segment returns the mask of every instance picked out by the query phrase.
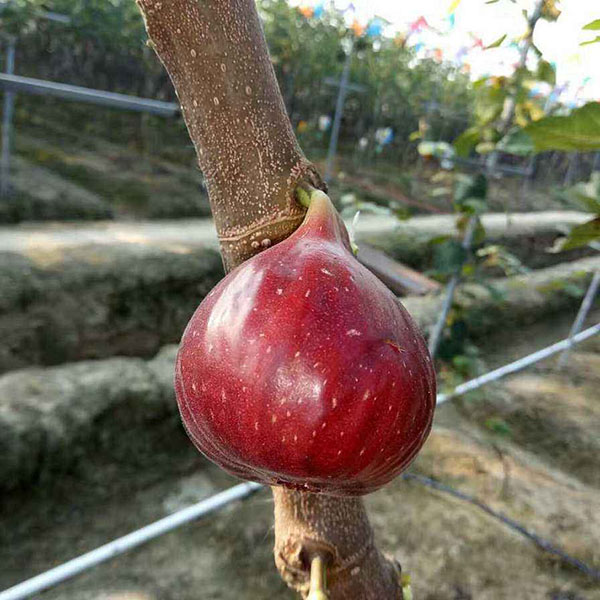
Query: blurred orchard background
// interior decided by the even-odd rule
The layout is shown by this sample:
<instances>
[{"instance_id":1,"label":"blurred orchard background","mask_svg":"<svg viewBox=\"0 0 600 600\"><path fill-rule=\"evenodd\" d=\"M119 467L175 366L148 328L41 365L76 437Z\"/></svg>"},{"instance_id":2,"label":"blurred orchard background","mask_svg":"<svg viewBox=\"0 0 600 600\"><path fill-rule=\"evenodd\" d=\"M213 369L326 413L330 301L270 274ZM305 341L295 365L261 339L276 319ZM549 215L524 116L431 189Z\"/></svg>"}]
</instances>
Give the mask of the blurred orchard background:
<instances>
[{"instance_id":1,"label":"blurred orchard background","mask_svg":"<svg viewBox=\"0 0 600 600\"><path fill-rule=\"evenodd\" d=\"M1 515L0 588L7 587L235 483L198 456L181 429L173 398L172 375L175 345L195 307L222 276L205 186L170 81L149 43L135 0L7 0L0 2L1 91L3 104L0 218L0 466ZM281 93L301 147L325 176L334 202L355 232L363 260L401 296L435 351L441 392L580 331L600 316L595 298L600 280L600 6L585 0L354 0L257 0ZM424 479L397 482L368 500L381 548L395 555L411 575L419 598L598 600L600 534L598 453L600 346L597 336L557 359L446 403L439 409L434 434L411 471ZM165 537L47 593L43 598L84 599L292 598L271 567L271 501L262 492L242 505ZM84 88L162 102L161 114L105 106L82 99ZM497 514L506 515L544 540L520 537ZM474 503L430 486L436 481L468 495ZM77 86L75 101L53 84Z\"/></svg>"},{"instance_id":2,"label":"blurred orchard background","mask_svg":"<svg viewBox=\"0 0 600 600\"><path fill-rule=\"evenodd\" d=\"M406 214L452 210L451 200L432 176L440 161L429 162L430 154L453 155L441 165L480 171L498 141L510 126L523 126L548 114L561 114L600 97L600 80L589 66L600 58L599 44L579 45L594 38L594 32L581 29L595 18L591 3L567 2L559 10L550 2L536 21L532 42L527 41L528 20L535 12L535 2L428 1L405 6L387 2L327 3L306 3L266 0L258 2L274 66L286 105L304 151L325 166L344 65L349 62L336 156L329 168L334 190L382 205L389 205L390 191ZM194 155L181 118L167 118L101 108L97 106L22 94L14 106L14 146L18 171L27 164L40 166L80 187L99 202L66 202L62 209L40 201L38 194L13 180L14 200L3 203L0 215L5 222L44 218L179 217L207 215L207 204L198 199ZM143 23L134 1L54 1L50 9L44 1L16 0L2 4L3 44L15 36L15 74L160 100L175 101L172 85L151 48L147 46ZM555 151L533 158L504 153L498 159L497 175L504 175L503 186L493 185L490 199L495 210L562 207L559 189L588 178L600 161L598 153ZM451 144L456 147L421 145L422 141ZM514 96L514 107L506 107Z\"/></svg>"}]
</instances>

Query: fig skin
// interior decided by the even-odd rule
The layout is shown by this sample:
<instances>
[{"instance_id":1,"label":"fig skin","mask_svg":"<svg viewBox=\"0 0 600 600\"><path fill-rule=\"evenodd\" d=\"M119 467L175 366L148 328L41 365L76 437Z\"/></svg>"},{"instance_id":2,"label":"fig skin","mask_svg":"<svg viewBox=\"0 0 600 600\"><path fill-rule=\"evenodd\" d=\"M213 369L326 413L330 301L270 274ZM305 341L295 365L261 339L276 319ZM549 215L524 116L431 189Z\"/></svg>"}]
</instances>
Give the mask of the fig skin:
<instances>
[{"instance_id":1,"label":"fig skin","mask_svg":"<svg viewBox=\"0 0 600 600\"><path fill-rule=\"evenodd\" d=\"M417 327L397 298L353 256L344 224L325 193L313 193L305 221L289 238L246 261L226 276L201 303L184 332L176 362L176 396L186 431L199 450L229 473L253 481L342 496L367 494L388 483L409 465L425 441L431 428L436 398L435 376L428 350Z\"/></svg>"}]
</instances>

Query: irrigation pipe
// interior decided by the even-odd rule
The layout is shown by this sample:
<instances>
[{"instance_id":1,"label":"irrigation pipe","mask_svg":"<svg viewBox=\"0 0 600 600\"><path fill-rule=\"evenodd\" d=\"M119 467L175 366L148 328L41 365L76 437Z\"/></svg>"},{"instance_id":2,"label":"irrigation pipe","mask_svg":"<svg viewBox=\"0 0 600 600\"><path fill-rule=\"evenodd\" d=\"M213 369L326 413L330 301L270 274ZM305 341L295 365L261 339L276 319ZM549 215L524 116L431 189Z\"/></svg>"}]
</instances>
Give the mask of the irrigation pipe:
<instances>
[{"instance_id":1,"label":"irrigation pipe","mask_svg":"<svg viewBox=\"0 0 600 600\"><path fill-rule=\"evenodd\" d=\"M569 333L569 338L570 340L580 331L593 304L596 295L600 286L600 270L597 270L594 275L585 295L573 324ZM559 359L558 364L559 368L564 368L567 363L571 348L571 344L563 351L563 352Z\"/></svg>"},{"instance_id":2,"label":"irrigation pipe","mask_svg":"<svg viewBox=\"0 0 600 600\"><path fill-rule=\"evenodd\" d=\"M444 492L464 501L468 502L479 508L489 515L498 520L510 528L516 531L534 543L545 551L557 556L565 562L581 571L592 578L600 581L600 571L571 556L561 549L545 539L530 531L520 523L496 511L480 500L475 497L460 491L446 484L431 478L409 472L402 474L402 478L406 480L412 480L437 490Z\"/></svg>"},{"instance_id":3,"label":"irrigation pipe","mask_svg":"<svg viewBox=\"0 0 600 600\"><path fill-rule=\"evenodd\" d=\"M126 535L10 588L0 593L0 600L22 600L62 582L153 539L173 530L189 522L217 511L234 501L246 498L264 486L248 481L232 487L200 502ZM559 342L458 386L452 391L446 394L437 394L437 405L459 396L538 362L600 333L599 323L570 338L565 339ZM520 525L519 530L544 548L557 554L551 545L542 545ZM464 494L457 492L458 496L468 499Z\"/></svg>"},{"instance_id":4,"label":"irrigation pipe","mask_svg":"<svg viewBox=\"0 0 600 600\"><path fill-rule=\"evenodd\" d=\"M148 541L173 530L187 523L216 511L236 500L240 500L249 496L262 487L256 483L248 482L237 485L148 525L93 550L23 582L0 593L0 600L20 600L54 586L61 582L73 577L88 569L130 550Z\"/></svg>"},{"instance_id":5,"label":"irrigation pipe","mask_svg":"<svg viewBox=\"0 0 600 600\"><path fill-rule=\"evenodd\" d=\"M435 357L445 327L447 317L451 307L458 284L460 280L461 272L466 258L466 254L470 251L478 221L477 216L471 216L468 222L461 245L465 253L465 257L450 280L446 288L444 300L438 318L431 331L428 343L428 348L432 357Z\"/></svg>"},{"instance_id":6,"label":"irrigation pipe","mask_svg":"<svg viewBox=\"0 0 600 600\"><path fill-rule=\"evenodd\" d=\"M479 388L487 384L497 380L505 376L519 371L527 367L552 356L574 345L590 338L600 333L600 323L595 325L572 337L563 340L501 367L464 383L459 385L451 391L445 394L438 394L437 399L437 404L439 405L449 400Z\"/></svg>"}]
</instances>

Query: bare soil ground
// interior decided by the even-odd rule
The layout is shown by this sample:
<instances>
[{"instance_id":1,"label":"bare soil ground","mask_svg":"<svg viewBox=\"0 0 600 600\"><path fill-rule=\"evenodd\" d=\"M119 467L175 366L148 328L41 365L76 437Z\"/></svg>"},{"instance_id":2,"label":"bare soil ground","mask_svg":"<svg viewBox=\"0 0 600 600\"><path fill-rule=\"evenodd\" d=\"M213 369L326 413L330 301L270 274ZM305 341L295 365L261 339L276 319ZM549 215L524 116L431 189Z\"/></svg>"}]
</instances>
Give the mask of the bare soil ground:
<instances>
[{"instance_id":1,"label":"bare soil ground","mask_svg":"<svg viewBox=\"0 0 600 600\"><path fill-rule=\"evenodd\" d=\"M552 360L466 398L442 405L436 417L436 428L411 471L436 479L472 495L558 545L572 555L599 570L600 500L598 468L600 413L600 340L593 340L574 351L567 370L559 371ZM150 432L153 455L135 451L141 440L132 439L129 455L99 455L75 473L56 481L53 487L27 491L4 499L0 521L0 588L7 587L235 483L232 479L198 457L183 433L166 435L160 426ZM600 584L549 554L475 506L414 481L397 481L366 499L380 547L398 558L412 578L415 598L426 600L507 599L600 600ZM272 500L267 490L243 502L234 504L218 514L175 531L96 568L39 596L59 600L135 600L290 599L295 596L279 581L272 561ZM570 317L528 329L517 336L494 336L483 349L489 366L500 364L558 339L568 331Z\"/></svg>"}]
</instances>

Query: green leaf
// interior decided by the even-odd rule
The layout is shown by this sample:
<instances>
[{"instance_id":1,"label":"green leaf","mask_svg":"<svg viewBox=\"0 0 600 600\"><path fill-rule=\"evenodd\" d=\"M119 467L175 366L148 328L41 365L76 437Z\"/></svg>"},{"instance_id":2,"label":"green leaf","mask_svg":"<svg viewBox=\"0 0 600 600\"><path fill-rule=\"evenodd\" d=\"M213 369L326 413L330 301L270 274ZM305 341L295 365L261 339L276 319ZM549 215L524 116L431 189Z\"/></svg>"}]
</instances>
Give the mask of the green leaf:
<instances>
[{"instance_id":1,"label":"green leaf","mask_svg":"<svg viewBox=\"0 0 600 600\"><path fill-rule=\"evenodd\" d=\"M600 198L597 198L574 192L570 195L584 210L591 213L600 214Z\"/></svg>"},{"instance_id":2,"label":"green leaf","mask_svg":"<svg viewBox=\"0 0 600 600\"><path fill-rule=\"evenodd\" d=\"M600 19L597 19L587 24L583 27L583 30L591 30L593 31L600 30Z\"/></svg>"},{"instance_id":3,"label":"green leaf","mask_svg":"<svg viewBox=\"0 0 600 600\"><path fill-rule=\"evenodd\" d=\"M473 358L465 355L457 355L452 358L452 363L453 367L462 372L473 372L476 362Z\"/></svg>"},{"instance_id":4,"label":"green leaf","mask_svg":"<svg viewBox=\"0 0 600 600\"><path fill-rule=\"evenodd\" d=\"M494 121L501 115L506 97L506 90L499 86L495 87L491 86L482 90L475 104L475 115L477 122L481 125L485 125Z\"/></svg>"},{"instance_id":5,"label":"green leaf","mask_svg":"<svg viewBox=\"0 0 600 600\"><path fill-rule=\"evenodd\" d=\"M407 220L411 218L412 216L411 210L407 207L401 206L397 207L395 207L392 211L393 214L397 219L402 220Z\"/></svg>"},{"instance_id":6,"label":"green leaf","mask_svg":"<svg viewBox=\"0 0 600 600\"><path fill-rule=\"evenodd\" d=\"M506 421L500 417L489 417L485 422L485 426L492 432L502 436L510 436L512 433L512 429Z\"/></svg>"},{"instance_id":7,"label":"green leaf","mask_svg":"<svg viewBox=\"0 0 600 600\"><path fill-rule=\"evenodd\" d=\"M455 140L453 145L458 156L468 156L470 152L477 144L480 140L480 130L476 127L471 127L462 132Z\"/></svg>"},{"instance_id":8,"label":"green leaf","mask_svg":"<svg viewBox=\"0 0 600 600\"><path fill-rule=\"evenodd\" d=\"M535 55L539 58L541 58L543 55L542 51L541 51L535 43L531 42L530 48L534 51Z\"/></svg>"},{"instance_id":9,"label":"green leaf","mask_svg":"<svg viewBox=\"0 0 600 600\"><path fill-rule=\"evenodd\" d=\"M553 86L555 85L556 81L556 73L554 68L549 62L544 60L540 60L538 64L537 70L536 77L539 81L543 81L548 83Z\"/></svg>"},{"instance_id":10,"label":"green leaf","mask_svg":"<svg viewBox=\"0 0 600 600\"><path fill-rule=\"evenodd\" d=\"M593 241L600 239L600 216L587 222L572 228L568 236L559 240L553 249L555 251L564 251L582 247Z\"/></svg>"},{"instance_id":11,"label":"green leaf","mask_svg":"<svg viewBox=\"0 0 600 600\"><path fill-rule=\"evenodd\" d=\"M487 196L487 178L482 174L478 174L474 176L461 174L456 176L456 185L454 193L454 202L459 205L467 200L474 199L484 200Z\"/></svg>"},{"instance_id":12,"label":"green leaf","mask_svg":"<svg viewBox=\"0 0 600 600\"><path fill-rule=\"evenodd\" d=\"M494 151L497 145L493 142L487 141L486 142L482 142L476 145L475 149L478 154L488 154Z\"/></svg>"},{"instance_id":13,"label":"green leaf","mask_svg":"<svg viewBox=\"0 0 600 600\"><path fill-rule=\"evenodd\" d=\"M492 244L479 249L476 254L478 258L483 259L482 263L484 267L493 268L500 268L506 276L527 273L528 269L521 262L518 257L511 253L503 246L496 244Z\"/></svg>"},{"instance_id":14,"label":"green leaf","mask_svg":"<svg viewBox=\"0 0 600 600\"><path fill-rule=\"evenodd\" d=\"M481 214L487 210L487 203L483 200L476 198L468 198L461 203L461 208L463 212L467 212L470 214Z\"/></svg>"},{"instance_id":15,"label":"green leaf","mask_svg":"<svg viewBox=\"0 0 600 600\"><path fill-rule=\"evenodd\" d=\"M473 245L478 245L482 244L485 240L487 236L485 228L483 225L482 221L478 219L474 233L473 240ZM486 208L483 212L488 209Z\"/></svg>"},{"instance_id":16,"label":"green leaf","mask_svg":"<svg viewBox=\"0 0 600 600\"><path fill-rule=\"evenodd\" d=\"M499 38L491 44L485 47L484 50L486 50L499 47L504 41L506 39L507 35L506 33Z\"/></svg>"},{"instance_id":17,"label":"green leaf","mask_svg":"<svg viewBox=\"0 0 600 600\"><path fill-rule=\"evenodd\" d=\"M431 245L433 245L440 244L449 240L453 239L451 235L447 234L436 236L427 241Z\"/></svg>"},{"instance_id":18,"label":"green leaf","mask_svg":"<svg viewBox=\"0 0 600 600\"><path fill-rule=\"evenodd\" d=\"M534 142L531 136L522 129L513 129L498 143L497 147L500 151L515 155L526 156L535 153L536 151Z\"/></svg>"},{"instance_id":19,"label":"green leaf","mask_svg":"<svg viewBox=\"0 0 600 600\"><path fill-rule=\"evenodd\" d=\"M478 278L476 282L488 291L493 302L500 303L506 300L506 291L496 285L492 284L488 279Z\"/></svg>"},{"instance_id":20,"label":"green leaf","mask_svg":"<svg viewBox=\"0 0 600 600\"><path fill-rule=\"evenodd\" d=\"M441 186L442 187L437 187L431 190L430 195L433 198L445 197L449 194L451 190L447 187Z\"/></svg>"},{"instance_id":21,"label":"green leaf","mask_svg":"<svg viewBox=\"0 0 600 600\"><path fill-rule=\"evenodd\" d=\"M433 260L434 269L439 273L446 274L454 274L462 265L466 259L466 252L459 241L455 239L450 239L435 246Z\"/></svg>"},{"instance_id":22,"label":"green leaf","mask_svg":"<svg viewBox=\"0 0 600 600\"><path fill-rule=\"evenodd\" d=\"M454 149L446 142L440 141L436 142L428 141L423 141L418 146L418 151L421 156L434 156L438 158L448 158L454 156Z\"/></svg>"},{"instance_id":23,"label":"green leaf","mask_svg":"<svg viewBox=\"0 0 600 600\"><path fill-rule=\"evenodd\" d=\"M550 116L531 123L524 128L509 133L498 146L505 152L519 154L537 153L548 151L592 151L600 149L600 102L590 102L574 110L567 116Z\"/></svg>"},{"instance_id":24,"label":"green leaf","mask_svg":"<svg viewBox=\"0 0 600 600\"><path fill-rule=\"evenodd\" d=\"M565 282L563 286L563 290L570 296L574 298L578 299L582 298L585 292L584 288L573 283Z\"/></svg>"},{"instance_id":25,"label":"green leaf","mask_svg":"<svg viewBox=\"0 0 600 600\"><path fill-rule=\"evenodd\" d=\"M461 271L461 275L463 279L465 279L470 278L474 276L476 272L475 264L471 263L467 263L465 264L464 264Z\"/></svg>"},{"instance_id":26,"label":"green leaf","mask_svg":"<svg viewBox=\"0 0 600 600\"><path fill-rule=\"evenodd\" d=\"M589 182L581 182L568 189L565 194L567 198L580 205L582 209L600 216L600 171L592 172Z\"/></svg>"},{"instance_id":27,"label":"green leaf","mask_svg":"<svg viewBox=\"0 0 600 600\"><path fill-rule=\"evenodd\" d=\"M580 46L585 46L600 42L600 36L597 36L596 38L582 42L581 41Z\"/></svg>"}]
</instances>

